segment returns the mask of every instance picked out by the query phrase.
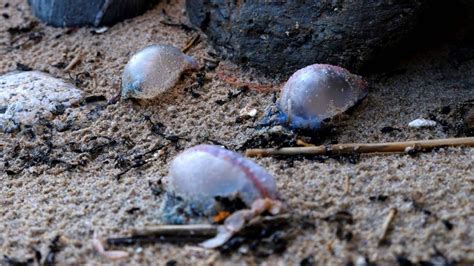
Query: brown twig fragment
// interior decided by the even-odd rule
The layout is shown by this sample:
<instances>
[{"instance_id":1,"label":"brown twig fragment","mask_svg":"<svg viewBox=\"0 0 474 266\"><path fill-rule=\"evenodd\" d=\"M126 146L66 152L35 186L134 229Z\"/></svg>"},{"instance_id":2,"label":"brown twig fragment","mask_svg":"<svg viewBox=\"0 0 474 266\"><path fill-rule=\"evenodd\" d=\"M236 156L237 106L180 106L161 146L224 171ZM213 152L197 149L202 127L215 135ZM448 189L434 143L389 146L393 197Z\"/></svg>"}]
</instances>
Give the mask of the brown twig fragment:
<instances>
[{"instance_id":1,"label":"brown twig fragment","mask_svg":"<svg viewBox=\"0 0 474 266\"><path fill-rule=\"evenodd\" d=\"M350 182L351 176L349 175L347 175L345 179L344 188L344 194L349 194L351 189L351 185Z\"/></svg>"},{"instance_id":2,"label":"brown twig fragment","mask_svg":"<svg viewBox=\"0 0 474 266\"><path fill-rule=\"evenodd\" d=\"M210 237L216 235L217 231L217 226L209 224L192 224L190 225L162 225L152 226L140 229L134 229L131 231L132 235L150 235L171 236L205 236Z\"/></svg>"},{"instance_id":3,"label":"brown twig fragment","mask_svg":"<svg viewBox=\"0 0 474 266\"><path fill-rule=\"evenodd\" d=\"M82 53L78 53L66 67L66 68L63 70L68 71L72 69L81 61L82 57Z\"/></svg>"},{"instance_id":4,"label":"brown twig fragment","mask_svg":"<svg viewBox=\"0 0 474 266\"><path fill-rule=\"evenodd\" d=\"M382 226L381 235L380 233L379 243L383 243L386 239L388 232L389 229L397 213L397 209L395 208L391 208Z\"/></svg>"},{"instance_id":5,"label":"brown twig fragment","mask_svg":"<svg viewBox=\"0 0 474 266\"><path fill-rule=\"evenodd\" d=\"M316 145L309 143L308 143L301 139L297 139L296 141L296 145L306 147L315 147Z\"/></svg>"},{"instance_id":6,"label":"brown twig fragment","mask_svg":"<svg viewBox=\"0 0 474 266\"><path fill-rule=\"evenodd\" d=\"M185 53L197 43L200 38L200 35L199 34L195 34L195 36L190 39L185 46L185 47L182 48L182 52Z\"/></svg>"},{"instance_id":7,"label":"brown twig fragment","mask_svg":"<svg viewBox=\"0 0 474 266\"><path fill-rule=\"evenodd\" d=\"M260 149L250 149L246 150L246 156L251 157L262 157L280 155L290 156L295 155L324 155L337 154L370 153L404 152L408 149L416 147L417 150L424 150L441 147L455 147L459 146L474 147L474 137L467 137L463 138L455 138L414 141L398 142L376 143L354 143L344 144L324 145L312 147L295 147Z\"/></svg>"}]
</instances>

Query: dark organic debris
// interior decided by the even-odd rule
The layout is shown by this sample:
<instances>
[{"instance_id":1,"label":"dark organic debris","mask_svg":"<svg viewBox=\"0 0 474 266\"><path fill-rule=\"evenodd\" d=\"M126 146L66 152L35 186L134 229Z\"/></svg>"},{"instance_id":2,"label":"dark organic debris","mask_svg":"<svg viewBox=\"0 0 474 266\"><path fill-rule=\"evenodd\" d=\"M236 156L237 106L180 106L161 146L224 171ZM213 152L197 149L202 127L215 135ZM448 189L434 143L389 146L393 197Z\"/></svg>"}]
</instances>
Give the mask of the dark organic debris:
<instances>
[{"instance_id":1,"label":"dark organic debris","mask_svg":"<svg viewBox=\"0 0 474 266\"><path fill-rule=\"evenodd\" d=\"M32 69L32 68L25 64L24 64L17 62L16 64L17 70L22 71L31 71Z\"/></svg>"},{"instance_id":2,"label":"dark organic debris","mask_svg":"<svg viewBox=\"0 0 474 266\"><path fill-rule=\"evenodd\" d=\"M149 181L149 187L153 195L157 197L161 195L164 191L164 188L162 186L162 182L160 178L156 183L154 183L151 181Z\"/></svg>"},{"instance_id":3,"label":"dark organic debris","mask_svg":"<svg viewBox=\"0 0 474 266\"><path fill-rule=\"evenodd\" d=\"M7 29L8 33L12 35L16 35L24 33L27 33L34 29L38 24L38 22L34 21L30 21L23 24L13 27Z\"/></svg>"},{"instance_id":4,"label":"dark organic debris","mask_svg":"<svg viewBox=\"0 0 474 266\"><path fill-rule=\"evenodd\" d=\"M57 235L52 241L49 247L50 250L46 256L44 263L45 266L51 266L55 265L55 262L56 254L61 251L62 247L62 245L60 242L60 235Z\"/></svg>"},{"instance_id":5,"label":"dark organic debris","mask_svg":"<svg viewBox=\"0 0 474 266\"><path fill-rule=\"evenodd\" d=\"M397 255L399 256L396 256L396 260L399 266L413 266L416 265L407 258L401 255Z\"/></svg>"},{"instance_id":6,"label":"dark organic debris","mask_svg":"<svg viewBox=\"0 0 474 266\"><path fill-rule=\"evenodd\" d=\"M176 260L170 260L166 262L166 266L176 266L178 264Z\"/></svg>"},{"instance_id":7,"label":"dark organic debris","mask_svg":"<svg viewBox=\"0 0 474 266\"><path fill-rule=\"evenodd\" d=\"M388 126L384 127L380 130L380 132L386 134L384 133L389 133L395 131L402 131L399 129L394 127Z\"/></svg>"},{"instance_id":8,"label":"dark organic debris","mask_svg":"<svg viewBox=\"0 0 474 266\"><path fill-rule=\"evenodd\" d=\"M3 255L3 258L2 265L4 264L7 266L29 266L34 264L34 260L33 258L29 258L25 260L21 260L7 256L8 255Z\"/></svg>"},{"instance_id":9,"label":"dark organic debris","mask_svg":"<svg viewBox=\"0 0 474 266\"><path fill-rule=\"evenodd\" d=\"M138 207L133 207L131 208L126 210L127 213L133 215L131 214L135 214L135 213L140 211L141 209Z\"/></svg>"},{"instance_id":10,"label":"dark organic debris","mask_svg":"<svg viewBox=\"0 0 474 266\"><path fill-rule=\"evenodd\" d=\"M311 266L316 265L316 261L313 255L309 255L311 256L308 256L300 261L300 266Z\"/></svg>"},{"instance_id":11,"label":"dark organic debris","mask_svg":"<svg viewBox=\"0 0 474 266\"><path fill-rule=\"evenodd\" d=\"M354 222L352 214L346 211L339 211L324 218L323 219L324 221L331 222L343 223L352 224Z\"/></svg>"},{"instance_id":12,"label":"dark organic debris","mask_svg":"<svg viewBox=\"0 0 474 266\"><path fill-rule=\"evenodd\" d=\"M448 220L445 219L441 220L444 225L448 231L451 231L454 227L454 225Z\"/></svg>"},{"instance_id":13,"label":"dark organic debris","mask_svg":"<svg viewBox=\"0 0 474 266\"><path fill-rule=\"evenodd\" d=\"M227 95L225 99L220 99L215 101L216 104L220 105L224 105L224 104L229 102L233 99L242 94L244 94L249 90L248 87L240 87L239 89L233 90L228 91Z\"/></svg>"},{"instance_id":14,"label":"dark organic debris","mask_svg":"<svg viewBox=\"0 0 474 266\"><path fill-rule=\"evenodd\" d=\"M370 196L369 199L370 201L374 201L385 202L388 198L388 196L380 194L381 195L374 196Z\"/></svg>"},{"instance_id":15,"label":"dark organic debris","mask_svg":"<svg viewBox=\"0 0 474 266\"><path fill-rule=\"evenodd\" d=\"M84 100L85 103L92 103L104 101L107 101L106 97L103 95L91 95L84 98Z\"/></svg>"},{"instance_id":16,"label":"dark organic debris","mask_svg":"<svg viewBox=\"0 0 474 266\"><path fill-rule=\"evenodd\" d=\"M260 219L257 219L237 235L232 238L225 244L218 249L224 254L239 250L243 246L247 247L251 253L258 257L267 257L273 254L278 254L284 252L289 242L293 236L289 229L290 222L289 217L285 215L270 217L264 217Z\"/></svg>"}]
</instances>

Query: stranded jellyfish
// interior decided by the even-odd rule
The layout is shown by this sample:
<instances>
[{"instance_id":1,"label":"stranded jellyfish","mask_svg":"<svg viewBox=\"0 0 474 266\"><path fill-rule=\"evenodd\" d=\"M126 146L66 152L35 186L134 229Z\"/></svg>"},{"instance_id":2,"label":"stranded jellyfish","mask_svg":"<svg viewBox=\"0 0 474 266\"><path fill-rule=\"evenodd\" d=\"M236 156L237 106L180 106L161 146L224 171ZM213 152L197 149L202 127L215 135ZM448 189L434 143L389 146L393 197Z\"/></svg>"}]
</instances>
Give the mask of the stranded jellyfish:
<instances>
[{"instance_id":1,"label":"stranded jellyfish","mask_svg":"<svg viewBox=\"0 0 474 266\"><path fill-rule=\"evenodd\" d=\"M203 247L214 248L223 244L243 228L249 221L265 212L276 214L280 212L282 208L281 202L277 200L278 195L274 178L260 166L236 153L214 145L198 145L183 152L172 161L169 173L169 188L168 193L171 197L180 200L171 203L176 205L170 208L170 196L167 203L165 199L164 219L173 222L183 222L179 217L183 211L177 211L183 206L187 206L189 213L202 216L218 214L217 207L219 198L224 199L243 202L245 206L237 210L233 210L218 229L218 234L213 238L202 243Z\"/></svg>"},{"instance_id":2,"label":"stranded jellyfish","mask_svg":"<svg viewBox=\"0 0 474 266\"><path fill-rule=\"evenodd\" d=\"M282 90L279 103L280 115L279 119L281 123L285 123L294 128L307 129L317 129L321 126L321 122L326 121L344 112L361 100L368 94L367 83L359 76L352 74L348 71L340 67L322 64L314 64L301 69L295 72L289 79Z\"/></svg>"},{"instance_id":3,"label":"stranded jellyfish","mask_svg":"<svg viewBox=\"0 0 474 266\"><path fill-rule=\"evenodd\" d=\"M251 206L254 201L261 198L267 198L276 199L277 195L276 186L274 179L266 170L252 161L243 157L239 154L214 145L199 145L186 150L175 158L171 164L169 174L169 181L170 189L174 195L178 196L192 204L195 211L212 214L216 197L226 198L239 199L247 206Z\"/></svg>"},{"instance_id":4,"label":"stranded jellyfish","mask_svg":"<svg viewBox=\"0 0 474 266\"><path fill-rule=\"evenodd\" d=\"M152 99L164 93L174 87L183 72L187 70L197 69L198 65L195 59L182 53L178 48L167 45L152 45L146 47L134 54L125 67L122 79L121 95L123 98Z\"/></svg>"}]
</instances>

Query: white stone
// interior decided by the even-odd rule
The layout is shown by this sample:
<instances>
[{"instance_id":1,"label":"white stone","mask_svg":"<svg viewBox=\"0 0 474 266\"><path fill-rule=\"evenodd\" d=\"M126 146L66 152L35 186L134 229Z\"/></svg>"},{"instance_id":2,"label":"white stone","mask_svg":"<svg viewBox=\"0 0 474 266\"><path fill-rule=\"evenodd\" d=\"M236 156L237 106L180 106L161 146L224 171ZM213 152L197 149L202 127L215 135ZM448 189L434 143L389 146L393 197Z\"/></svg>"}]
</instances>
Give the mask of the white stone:
<instances>
[{"instance_id":1,"label":"white stone","mask_svg":"<svg viewBox=\"0 0 474 266\"><path fill-rule=\"evenodd\" d=\"M54 116L53 113L58 107L67 108L79 102L83 98L83 93L73 85L62 80L53 77L48 74L36 71L29 71L25 72L13 72L0 76L0 131L10 131L16 129L20 124L27 125L32 125L41 118L50 119Z\"/></svg>"},{"instance_id":2,"label":"white stone","mask_svg":"<svg viewBox=\"0 0 474 266\"><path fill-rule=\"evenodd\" d=\"M421 118L422 119L416 119L412 121L407 125L410 127L415 128L432 127L436 126L438 124L434 121L430 120Z\"/></svg>"}]
</instances>

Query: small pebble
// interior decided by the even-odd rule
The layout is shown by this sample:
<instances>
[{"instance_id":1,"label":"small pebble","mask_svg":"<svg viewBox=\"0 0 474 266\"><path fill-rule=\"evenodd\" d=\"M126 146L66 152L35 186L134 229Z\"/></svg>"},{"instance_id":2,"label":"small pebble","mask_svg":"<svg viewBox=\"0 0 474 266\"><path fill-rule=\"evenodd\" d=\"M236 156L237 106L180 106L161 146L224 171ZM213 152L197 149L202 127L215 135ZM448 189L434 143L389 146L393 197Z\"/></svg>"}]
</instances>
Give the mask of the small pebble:
<instances>
[{"instance_id":1,"label":"small pebble","mask_svg":"<svg viewBox=\"0 0 474 266\"><path fill-rule=\"evenodd\" d=\"M25 72L16 72L10 73L0 76L0 131L10 132L18 128L21 124L26 125L33 125L40 119L50 119L59 114L63 113L65 109L80 102L83 97L83 93L73 85L62 80L53 77L48 74L36 71L27 71Z\"/></svg>"},{"instance_id":2,"label":"small pebble","mask_svg":"<svg viewBox=\"0 0 474 266\"><path fill-rule=\"evenodd\" d=\"M316 129L320 128L322 122L326 121L346 111L368 95L367 83L359 76L352 74L348 71L340 67L329 65L319 64L315 64L306 67L295 72L289 79L283 88L279 102L279 108L282 114L281 121L293 128L310 129Z\"/></svg>"},{"instance_id":3,"label":"small pebble","mask_svg":"<svg viewBox=\"0 0 474 266\"><path fill-rule=\"evenodd\" d=\"M433 127L434 127L438 124L435 121L426 119L416 119L412 121L408 124L409 127L416 128Z\"/></svg>"},{"instance_id":4,"label":"small pebble","mask_svg":"<svg viewBox=\"0 0 474 266\"><path fill-rule=\"evenodd\" d=\"M175 86L183 72L199 68L195 59L182 53L178 48L167 45L152 45L146 47L134 54L125 67L122 77L121 97L125 99L129 98L142 99L153 99L167 92Z\"/></svg>"}]
</instances>

